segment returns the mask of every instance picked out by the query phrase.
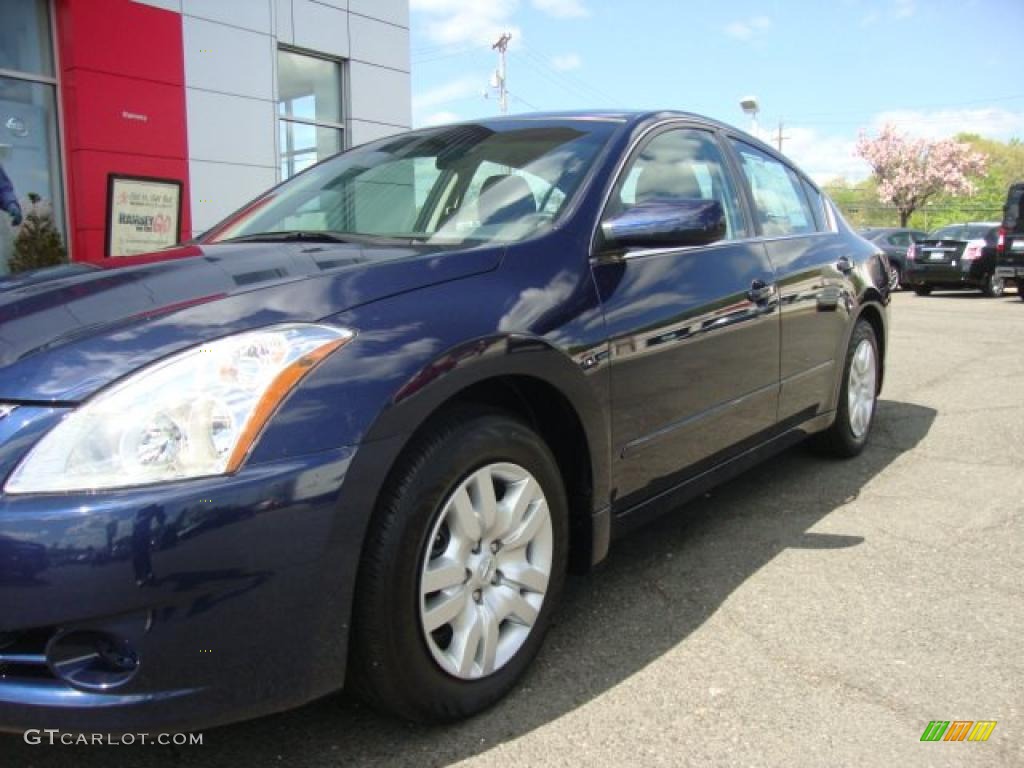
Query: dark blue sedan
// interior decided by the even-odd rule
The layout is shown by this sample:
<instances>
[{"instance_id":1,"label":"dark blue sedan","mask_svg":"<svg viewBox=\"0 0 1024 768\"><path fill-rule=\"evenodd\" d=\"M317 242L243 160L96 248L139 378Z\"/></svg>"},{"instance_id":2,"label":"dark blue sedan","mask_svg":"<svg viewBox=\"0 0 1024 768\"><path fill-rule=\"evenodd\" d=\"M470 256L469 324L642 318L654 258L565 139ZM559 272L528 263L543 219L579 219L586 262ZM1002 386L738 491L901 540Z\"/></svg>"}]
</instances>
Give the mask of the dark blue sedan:
<instances>
[{"instance_id":1,"label":"dark blue sedan","mask_svg":"<svg viewBox=\"0 0 1024 768\"><path fill-rule=\"evenodd\" d=\"M195 242L160 254L6 279L0 294L0 727L104 731L192 729L289 708L347 685L383 710L419 721L446 721L478 713L508 692L540 649L568 572L601 562L613 538L808 435L830 452L854 457L868 440L884 369L889 280L880 251L855 235L819 189L777 152L731 127L685 113L589 113L526 116L426 129L388 138L339 155L269 191Z\"/></svg>"}]
</instances>

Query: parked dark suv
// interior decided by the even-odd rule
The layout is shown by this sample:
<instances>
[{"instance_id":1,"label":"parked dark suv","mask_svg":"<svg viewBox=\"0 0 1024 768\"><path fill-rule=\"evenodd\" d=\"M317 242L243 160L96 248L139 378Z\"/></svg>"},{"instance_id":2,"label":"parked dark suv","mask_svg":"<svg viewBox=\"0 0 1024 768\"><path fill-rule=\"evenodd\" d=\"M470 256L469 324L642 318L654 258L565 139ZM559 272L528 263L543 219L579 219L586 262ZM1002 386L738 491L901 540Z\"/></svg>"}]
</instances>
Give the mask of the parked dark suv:
<instances>
[{"instance_id":1,"label":"parked dark suv","mask_svg":"<svg viewBox=\"0 0 1024 768\"><path fill-rule=\"evenodd\" d=\"M1016 284L1019 297L1024 301L1024 212L1021 207L1024 202L1024 182L1017 182L1009 187L1004 210L1003 221L998 233L997 248L997 276L1004 280L1009 280Z\"/></svg>"},{"instance_id":2,"label":"parked dark suv","mask_svg":"<svg viewBox=\"0 0 1024 768\"><path fill-rule=\"evenodd\" d=\"M906 255L910 246L926 238L928 234L924 231L893 227L874 227L861 230L860 235L874 244L884 251L889 260L893 278L893 287L898 288L903 285L904 279Z\"/></svg>"},{"instance_id":3,"label":"parked dark suv","mask_svg":"<svg viewBox=\"0 0 1024 768\"><path fill-rule=\"evenodd\" d=\"M909 247L906 260L905 281L920 296L928 295L935 289L949 290L958 289L980 289L987 297L1000 297L1004 290L1004 280L996 272L996 259L999 223L966 223L945 226L932 232L923 240Z\"/></svg>"},{"instance_id":4,"label":"parked dark suv","mask_svg":"<svg viewBox=\"0 0 1024 768\"><path fill-rule=\"evenodd\" d=\"M814 183L770 147L727 125L684 113L576 113L521 116L423 129L382 139L326 160L264 194L192 244L161 253L106 261L103 269L0 287L0 729L57 728L84 731L187 730L291 707L347 685L380 709L419 721L447 721L479 713L511 689L540 649L569 569L601 562L614 538L783 448L811 436L835 456L857 456L869 438L884 373L889 279L881 252L854 233Z\"/></svg>"}]
</instances>

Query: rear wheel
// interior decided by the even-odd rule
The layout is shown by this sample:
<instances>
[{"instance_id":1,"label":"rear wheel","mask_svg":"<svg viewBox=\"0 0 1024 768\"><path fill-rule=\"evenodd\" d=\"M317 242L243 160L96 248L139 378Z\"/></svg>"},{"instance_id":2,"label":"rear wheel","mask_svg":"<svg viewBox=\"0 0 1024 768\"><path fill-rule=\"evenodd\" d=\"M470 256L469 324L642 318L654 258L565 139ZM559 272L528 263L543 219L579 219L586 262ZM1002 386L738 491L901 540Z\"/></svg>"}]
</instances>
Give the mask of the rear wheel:
<instances>
[{"instance_id":1,"label":"rear wheel","mask_svg":"<svg viewBox=\"0 0 1024 768\"><path fill-rule=\"evenodd\" d=\"M511 689L538 651L564 583L568 546L567 500L557 465L545 442L521 422L496 412L473 411L454 414L438 424L408 452L385 492L370 531L361 564L352 633L353 657L350 671L354 686L375 707L418 722L444 722L468 717L492 705Z\"/></svg>"},{"instance_id":2,"label":"rear wheel","mask_svg":"<svg viewBox=\"0 0 1024 768\"><path fill-rule=\"evenodd\" d=\"M982 290L985 296L992 298L1002 297L1005 289L1005 282L1003 278L999 277L992 273L987 276Z\"/></svg>"},{"instance_id":3,"label":"rear wheel","mask_svg":"<svg viewBox=\"0 0 1024 768\"><path fill-rule=\"evenodd\" d=\"M922 285L914 286L914 291L916 295L921 296L927 296L931 294L932 290L931 286Z\"/></svg>"},{"instance_id":4,"label":"rear wheel","mask_svg":"<svg viewBox=\"0 0 1024 768\"><path fill-rule=\"evenodd\" d=\"M855 326L847 352L836 418L832 426L818 437L818 445L831 454L843 457L852 457L858 455L867 443L876 410L880 363L878 353L878 344L873 327L865 319L860 319Z\"/></svg>"}]
</instances>

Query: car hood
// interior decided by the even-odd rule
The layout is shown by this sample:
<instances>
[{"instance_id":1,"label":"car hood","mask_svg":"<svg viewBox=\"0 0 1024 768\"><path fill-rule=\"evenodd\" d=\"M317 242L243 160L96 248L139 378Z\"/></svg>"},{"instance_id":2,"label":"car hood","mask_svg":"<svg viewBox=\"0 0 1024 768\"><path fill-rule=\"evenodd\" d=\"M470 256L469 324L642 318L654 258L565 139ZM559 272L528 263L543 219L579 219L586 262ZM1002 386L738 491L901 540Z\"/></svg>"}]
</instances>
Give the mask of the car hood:
<instances>
[{"instance_id":1,"label":"car hood","mask_svg":"<svg viewBox=\"0 0 1024 768\"><path fill-rule=\"evenodd\" d=\"M435 247L383 247L352 244L250 243L242 244L192 245L141 257L113 260L100 269L61 268L0 280L0 402L76 402L131 371L173 352L231 333L280 322L316 321L389 296L495 269L501 261L502 248L483 248L440 251Z\"/></svg>"}]
</instances>

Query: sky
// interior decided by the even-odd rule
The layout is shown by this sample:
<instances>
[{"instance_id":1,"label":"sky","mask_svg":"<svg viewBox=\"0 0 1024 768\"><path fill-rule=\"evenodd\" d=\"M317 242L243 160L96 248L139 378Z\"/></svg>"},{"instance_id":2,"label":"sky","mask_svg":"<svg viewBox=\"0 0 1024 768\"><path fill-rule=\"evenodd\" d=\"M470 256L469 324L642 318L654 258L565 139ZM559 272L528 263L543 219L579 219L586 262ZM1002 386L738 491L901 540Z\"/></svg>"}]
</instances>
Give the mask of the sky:
<instances>
[{"instance_id":1,"label":"sky","mask_svg":"<svg viewBox=\"0 0 1024 768\"><path fill-rule=\"evenodd\" d=\"M887 122L907 133L936 139L967 131L1000 140L1024 139L1024 61L1012 42L1024 35L1024 0L776 0L715 2L682 0L411 0L411 48L414 126L422 126L498 114L498 99L489 82L498 62L492 45L504 31L511 33L507 79L511 113L592 108L678 109L710 116L749 131L752 119L739 108L741 98L755 96L760 106L757 135L775 145L779 122L783 123L783 151L817 181L864 178L870 171L853 153L858 134L874 134Z\"/></svg>"}]
</instances>

